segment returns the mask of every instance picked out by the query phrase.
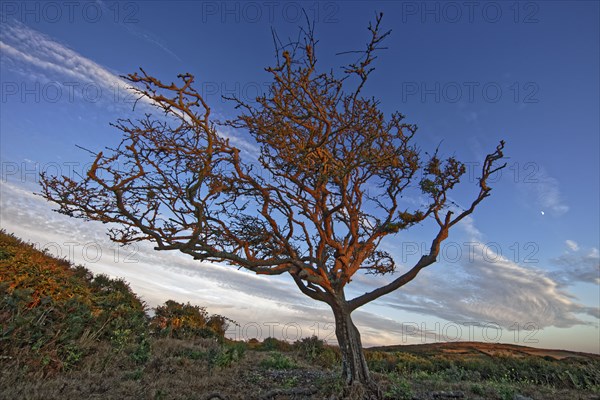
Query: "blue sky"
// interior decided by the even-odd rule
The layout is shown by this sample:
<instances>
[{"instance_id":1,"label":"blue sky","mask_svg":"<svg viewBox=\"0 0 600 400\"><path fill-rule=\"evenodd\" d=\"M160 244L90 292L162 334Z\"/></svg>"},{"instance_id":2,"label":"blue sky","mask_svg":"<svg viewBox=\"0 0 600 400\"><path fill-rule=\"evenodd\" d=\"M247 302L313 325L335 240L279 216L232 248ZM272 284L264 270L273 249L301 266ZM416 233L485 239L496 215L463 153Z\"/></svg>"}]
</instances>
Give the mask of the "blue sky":
<instances>
[{"instance_id":1,"label":"blue sky","mask_svg":"<svg viewBox=\"0 0 600 400\"><path fill-rule=\"evenodd\" d=\"M417 343L426 339L494 340L545 347L600 352L599 343L599 190L599 4L593 1L503 2L212 2L11 2L2 2L0 39L2 203L0 227L86 265L94 271L125 277L152 306L171 298L201 304L236 319L242 327L231 335L271 334L292 339L298 328L331 339L331 312L303 296L284 277L271 280L219 266L200 264L177 254L152 252L149 245L134 249L118 249L107 241L102 225L71 220L50 211L54 207L30 193L38 190L36 174L41 171L81 172L92 159L75 145L98 151L119 141L119 133L107 124L132 113L132 99L119 76L141 68L165 81L175 80L178 73L190 72L218 118L234 117L233 106L220 98L231 93L251 100L270 80L263 68L273 63L272 27L283 38L296 36L301 6L316 20L317 53L323 69L336 68L351 60L337 53L361 48L367 40L367 24L379 10L384 12L383 27L392 30L365 93L379 97L385 112L400 111L420 127L416 140L423 150L432 150L441 142L441 153L459 157L475 170L500 139L506 140L507 167L498 178L491 197L450 235L438 263L401 290L355 312L366 344ZM383 244L401 262L411 262L430 239L433 226L426 223ZM464 186L452 198L461 205L475 191L475 181L466 177ZM357 294L385 281L360 277L348 289ZM237 142L251 153L254 147L241 134ZM535 327L527 339L522 330Z\"/></svg>"}]
</instances>

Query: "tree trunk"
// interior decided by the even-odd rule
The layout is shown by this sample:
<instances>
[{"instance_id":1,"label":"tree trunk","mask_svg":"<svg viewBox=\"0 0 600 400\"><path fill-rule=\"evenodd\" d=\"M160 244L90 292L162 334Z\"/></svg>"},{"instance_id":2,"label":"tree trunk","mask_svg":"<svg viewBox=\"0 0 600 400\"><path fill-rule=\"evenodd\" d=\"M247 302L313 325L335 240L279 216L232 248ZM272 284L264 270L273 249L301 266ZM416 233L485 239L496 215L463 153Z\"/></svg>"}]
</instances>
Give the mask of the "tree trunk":
<instances>
[{"instance_id":1,"label":"tree trunk","mask_svg":"<svg viewBox=\"0 0 600 400\"><path fill-rule=\"evenodd\" d=\"M341 353L342 357L342 375L353 395L348 397L358 398L359 392L361 397L367 399L374 398L372 399L381 398L381 392L377 384L371 377L363 351L360 334L353 322L345 300L340 300L331 305L334 314L336 325L336 335Z\"/></svg>"}]
</instances>

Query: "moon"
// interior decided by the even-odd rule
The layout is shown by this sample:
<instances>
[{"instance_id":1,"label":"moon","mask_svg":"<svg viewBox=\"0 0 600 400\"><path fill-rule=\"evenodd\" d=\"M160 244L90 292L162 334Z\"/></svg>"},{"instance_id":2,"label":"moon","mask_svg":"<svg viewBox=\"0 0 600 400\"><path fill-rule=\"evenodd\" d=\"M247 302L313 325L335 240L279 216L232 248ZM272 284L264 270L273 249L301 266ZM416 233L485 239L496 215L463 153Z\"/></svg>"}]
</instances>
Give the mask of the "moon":
<instances>
[{"instance_id":1,"label":"moon","mask_svg":"<svg viewBox=\"0 0 600 400\"><path fill-rule=\"evenodd\" d=\"M541 215L545 215L544 211L541 211Z\"/></svg>"}]
</instances>

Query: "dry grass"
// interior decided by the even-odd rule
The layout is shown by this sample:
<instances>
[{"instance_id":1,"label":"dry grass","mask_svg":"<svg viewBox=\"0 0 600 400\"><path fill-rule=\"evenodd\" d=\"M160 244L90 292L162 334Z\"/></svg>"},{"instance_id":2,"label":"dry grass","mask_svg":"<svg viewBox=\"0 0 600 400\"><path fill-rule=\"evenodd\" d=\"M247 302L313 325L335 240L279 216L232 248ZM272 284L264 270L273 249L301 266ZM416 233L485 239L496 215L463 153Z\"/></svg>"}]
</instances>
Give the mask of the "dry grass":
<instances>
[{"instance_id":1,"label":"dry grass","mask_svg":"<svg viewBox=\"0 0 600 400\"><path fill-rule=\"evenodd\" d=\"M307 367L300 359L295 360L296 368L292 370L279 370L262 367L263 362L271 353L260 351L249 351L239 360L226 367L211 367L209 357L211 351L220 347L217 343L208 339L196 342L168 339L160 339L152 343L152 355L145 365L136 365L125 352L116 353L113 348L99 345L95 352L82 361L76 369L52 376L38 376L34 373L18 372L7 365L0 377L0 399L51 399L55 398L78 399L205 399L215 392L228 399L259 399L277 388L282 393L295 388L316 388L315 384L323 383L328 379L335 379L332 373Z\"/></svg>"},{"instance_id":2,"label":"dry grass","mask_svg":"<svg viewBox=\"0 0 600 400\"><path fill-rule=\"evenodd\" d=\"M283 352L262 350L258 345L253 349L247 348L241 357L224 366L215 365L214 360L223 349L241 345L233 343L220 344L211 339L187 340L165 339L152 339L150 358L142 365L131 359L131 349L116 350L110 344L96 343L86 356L71 370L51 375L13 368L10 361L3 366L0 378L0 399L203 399L217 398L230 399L342 399L343 388L337 364L328 368L307 361L305 355L294 349ZM389 399L428 399L441 398L445 395L460 395L466 399L512 399L519 394L535 399L600 399L598 387L561 387L557 385L543 385L501 377L493 378L482 378L483 371L470 371L460 364L471 362L463 354L438 353L439 357L450 357L455 366L446 368L440 365L438 372L427 372L425 368L415 368L415 359L399 357L397 353L388 354L380 353L369 353L369 359L384 360L394 366L393 371L373 372ZM487 361L490 365L504 362L490 357ZM406 372L407 360L412 360L413 370ZM282 358L287 359L290 363L272 362ZM564 361L546 361L550 363L560 363ZM377 369L377 363L373 362L373 369Z\"/></svg>"}]
</instances>

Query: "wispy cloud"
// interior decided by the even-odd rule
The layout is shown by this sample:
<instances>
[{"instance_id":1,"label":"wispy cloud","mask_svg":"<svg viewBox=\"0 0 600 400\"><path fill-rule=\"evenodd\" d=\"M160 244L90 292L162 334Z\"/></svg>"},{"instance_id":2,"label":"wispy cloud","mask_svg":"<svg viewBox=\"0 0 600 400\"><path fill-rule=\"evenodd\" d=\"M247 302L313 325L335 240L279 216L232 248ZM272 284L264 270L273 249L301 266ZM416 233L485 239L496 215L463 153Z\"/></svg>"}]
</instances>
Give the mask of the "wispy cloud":
<instances>
[{"instance_id":1,"label":"wispy cloud","mask_svg":"<svg viewBox=\"0 0 600 400\"><path fill-rule=\"evenodd\" d=\"M64 96L72 101L76 100L113 106L119 104L130 110L136 98L132 90L132 86L116 73L71 49L66 45L13 19L8 19L0 32L0 49L2 53L2 61L3 66L33 82L37 82L43 85L50 82L64 85L63 91L69 94ZM88 92L95 94L88 94L91 99L84 99L83 95ZM142 104L151 104L147 99L142 99Z\"/></svg>"},{"instance_id":2,"label":"wispy cloud","mask_svg":"<svg viewBox=\"0 0 600 400\"><path fill-rule=\"evenodd\" d=\"M565 243L570 250L573 251L577 251L579 250L579 246L575 241L571 240L566 240Z\"/></svg>"},{"instance_id":3,"label":"wispy cloud","mask_svg":"<svg viewBox=\"0 0 600 400\"><path fill-rule=\"evenodd\" d=\"M534 205L542 211L550 213L550 215L561 216L569 211L569 207L564 198L560 190L560 185L558 180L550 176L543 167L539 166L535 174L528 178L528 180L519 186L525 193L527 202Z\"/></svg>"},{"instance_id":4,"label":"wispy cloud","mask_svg":"<svg viewBox=\"0 0 600 400\"><path fill-rule=\"evenodd\" d=\"M482 323L493 322L507 328L517 324L533 323L540 328L554 326L563 328L588 323L577 315L596 316L600 309L596 307L590 307L577 303L568 291L566 282L583 281L594 282L594 275L598 278L598 255L592 252L584 258L562 257L556 262L569 263L572 267L569 272L559 275L526 264L521 265L496 253L495 249L483 244L483 235L476 226L474 218L470 217L462 221L459 225L470 247L457 262L446 263L442 260L437 264L426 269L412 282L395 292L379 300L381 305L420 314L442 318L449 321ZM361 280L362 284L368 285L367 280Z\"/></svg>"},{"instance_id":5,"label":"wispy cloud","mask_svg":"<svg viewBox=\"0 0 600 400\"><path fill-rule=\"evenodd\" d=\"M135 36L156 46L177 60L182 62L182 59L171 50L167 46L165 42L155 35L150 32L139 27L139 24L131 23L126 23L122 19L117 19L116 23L127 30L131 34ZM110 15L112 12L103 0L96 0L96 3L100 5L106 14L106 15ZM132 17L133 21L130 22L137 22L136 18Z\"/></svg>"},{"instance_id":6,"label":"wispy cloud","mask_svg":"<svg viewBox=\"0 0 600 400\"><path fill-rule=\"evenodd\" d=\"M473 261L461 265L439 266L427 272L395 294L385 304L395 308L429 315L433 315L451 321L493 322L507 328L515 324L533 323L540 328L552 326L567 327L586 323L575 315L589 312L588 308L574 302L569 294L561 289L559 284L540 269L522 266L500 257L492 263L481 256L482 245L478 244L475 248Z\"/></svg>"},{"instance_id":7,"label":"wispy cloud","mask_svg":"<svg viewBox=\"0 0 600 400\"><path fill-rule=\"evenodd\" d=\"M551 276L559 282L563 286L568 286L579 282L600 285L600 255L597 248L593 248L586 252L579 250L579 246L575 246L575 248L571 248L572 252L562 255L552 260L552 263L560 268L551 272Z\"/></svg>"},{"instance_id":8,"label":"wispy cloud","mask_svg":"<svg viewBox=\"0 0 600 400\"><path fill-rule=\"evenodd\" d=\"M32 29L13 19L4 24L0 37L0 46L5 56L14 60L23 62L31 66L53 73L57 73L80 81L91 82L96 82L103 85L126 86L124 81L98 64L84 57L62 44L39 32Z\"/></svg>"},{"instance_id":9,"label":"wispy cloud","mask_svg":"<svg viewBox=\"0 0 600 400\"><path fill-rule=\"evenodd\" d=\"M117 104L124 105L118 112L130 111L138 96L132 91L132 85L121 78L118 74L80 54L61 43L44 34L37 31L14 19L9 19L3 26L0 36L0 49L2 53L2 63L15 72L34 82L39 82L43 84L57 81L72 88L76 85L78 90L71 90L65 86L64 91L80 97L83 92L82 87L91 85L101 93L96 102L106 105L108 103L111 107ZM230 139L231 143L249 156L252 162L258 158L259 148L235 132L221 128L219 133ZM146 98L141 98L141 105L150 106L153 102ZM178 114L185 120L189 122L189 117L172 109L173 113Z\"/></svg>"}]
</instances>

